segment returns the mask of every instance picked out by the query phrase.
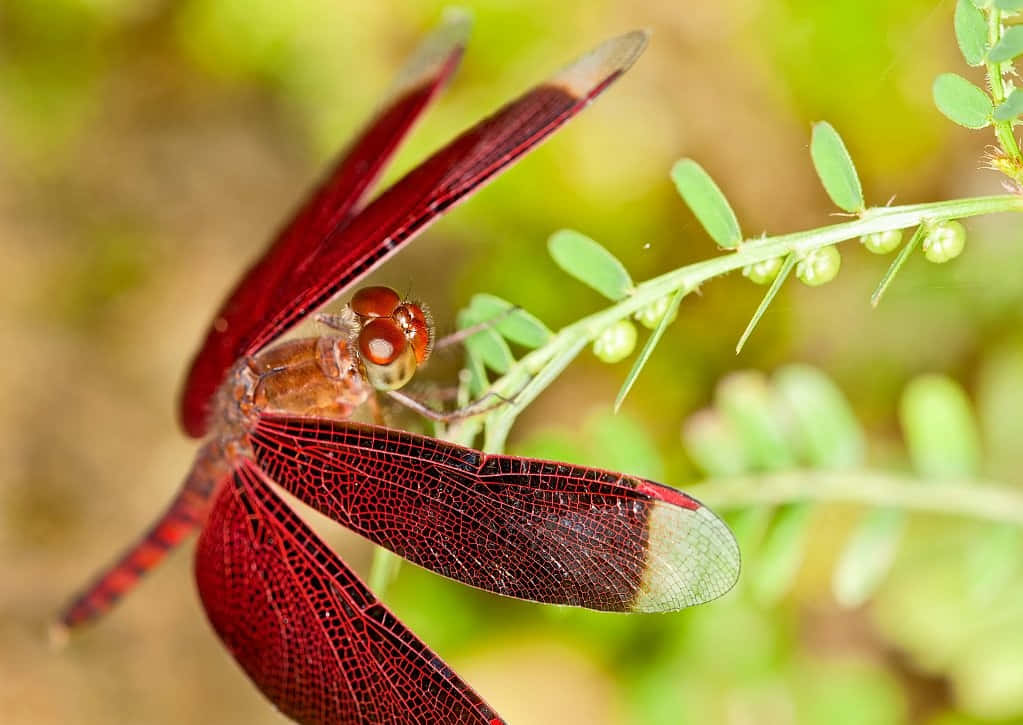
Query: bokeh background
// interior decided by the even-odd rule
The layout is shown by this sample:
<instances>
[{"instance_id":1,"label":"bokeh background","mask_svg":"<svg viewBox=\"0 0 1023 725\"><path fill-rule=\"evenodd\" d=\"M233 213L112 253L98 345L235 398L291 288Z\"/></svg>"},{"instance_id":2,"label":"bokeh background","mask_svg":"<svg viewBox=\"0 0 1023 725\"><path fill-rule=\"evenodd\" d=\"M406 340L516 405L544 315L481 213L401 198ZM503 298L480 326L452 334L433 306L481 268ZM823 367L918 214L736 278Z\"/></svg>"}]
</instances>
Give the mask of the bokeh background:
<instances>
[{"instance_id":1,"label":"bokeh background","mask_svg":"<svg viewBox=\"0 0 1023 725\"><path fill-rule=\"evenodd\" d=\"M111 616L57 652L47 643L47 627L62 601L157 514L179 484L196 448L175 427L175 401L184 367L220 299L347 137L367 118L411 47L441 16L444 3L233 0L7 0L0 5L0 318L5 350L0 368L0 720L9 723L269 723L281 721L221 647L205 621L192 584L190 546L173 557ZM870 204L905 203L1001 192L998 176L979 167L991 134L956 128L933 109L929 86L940 71L966 72L952 36L951 0L723 0L713 3L654 0L469 0L475 31L458 77L402 150L390 179L454 134L600 40L638 26L653 30L652 45L628 76L549 143L455 212L372 277L428 300L443 332L473 292L491 292L523 305L555 329L605 304L594 292L563 276L545 252L553 230L572 226L603 242L640 280L717 253L670 183L667 170L681 155L698 159L727 193L747 233L792 231L832 223L832 207L816 179L808 155L810 122L826 118L841 132L858 166ZM395 610L513 723L926 723L1019 722L1023 715L1023 619L1018 568L983 605L965 596L971 575L957 564L985 523L913 515L894 572L867 604L851 609L836 604L830 582L836 555L862 509L817 505L808 519L803 555L791 583L773 596L756 597L743 586L720 603L663 617L602 615L502 600L405 566L385 597ZM984 431L1003 442L994 476L1017 485L1022 454L1013 449L1020 408L1009 403L1022 373L1023 236L1013 216L970 221L967 253L943 268L913 259L877 311L867 301L887 262L847 242L839 279L816 290L789 283L739 358L732 349L763 291L737 275L713 281L687 300L617 420L608 414L629 362L607 367L587 353L519 420L512 451L546 450L689 487L705 477L680 440L684 421L714 401L715 385L736 369L770 372L791 361L812 364L836 382L866 433L871 467L906 468L897 410L905 384L919 373L947 373L974 399L989 390ZM372 556L367 544L327 526L325 536L363 574ZM745 577L757 575L757 543L745 548ZM442 361L426 377L448 382L456 361Z\"/></svg>"}]
</instances>

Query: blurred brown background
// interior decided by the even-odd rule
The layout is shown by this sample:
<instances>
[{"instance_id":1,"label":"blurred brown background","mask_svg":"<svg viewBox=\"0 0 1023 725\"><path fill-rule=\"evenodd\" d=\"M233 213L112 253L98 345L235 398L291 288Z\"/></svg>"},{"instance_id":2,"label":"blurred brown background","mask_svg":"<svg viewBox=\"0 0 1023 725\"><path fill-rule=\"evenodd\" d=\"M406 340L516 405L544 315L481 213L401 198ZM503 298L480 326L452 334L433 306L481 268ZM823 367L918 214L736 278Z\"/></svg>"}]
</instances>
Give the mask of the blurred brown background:
<instances>
[{"instance_id":1,"label":"blurred brown background","mask_svg":"<svg viewBox=\"0 0 1023 725\"><path fill-rule=\"evenodd\" d=\"M221 298L336 151L374 108L406 54L441 15L441 2L10 0L0 5L0 240L4 269L0 312L5 352L0 370L0 570L0 719L7 723L180 722L280 722L211 633L194 592L189 546L147 580L114 614L58 652L47 646L46 627L65 599L151 520L180 483L196 447L176 427L175 403L184 367ZM472 293L489 291L521 304L555 328L601 307L600 297L564 277L546 255L546 237L560 227L575 227L608 245L640 280L716 253L673 189L667 171L681 155L698 159L725 190L747 233L789 231L832 223L831 206L815 177L807 152L810 122L827 118L844 135L872 204L901 203L1001 192L997 176L978 167L991 134L956 128L932 108L930 82L942 70L965 72L952 35L952 2L861 0L725 0L721 2L480 0L464 3L475 15L474 35L456 80L403 149L390 179L452 135L604 38L640 26L653 30L652 46L629 74L551 142L446 219L372 277L429 301L443 333ZM828 591L828 568L845 515L823 512L795 592L769 608L746 604L659 617L609 617L507 602L404 568L387 601L511 722L661 723L958 722L1023 716L1023 658L1006 646L995 667L951 657L929 667L877 630L868 611L839 611ZM882 452L898 445L894 413L899 390L914 373L946 371L970 387L985 358L1013 341L1021 316L1020 234L1014 218L971 221L967 253L944 268L914 260L877 311L867 301L887 263L848 243L839 280L820 290L790 283L738 359L732 347L763 292L736 275L712 283L686 303L626 405L624 414L643 432L664 480L683 487L700 477L678 440L682 420L710 400L715 382L729 371L799 361L815 364L837 381ZM580 445L607 412L629 363L605 367L586 354L523 416L514 440L524 445L555 433ZM335 527L326 529L345 559L365 573L371 550ZM1023 626L1014 621L997 630L1000 642L1019 642ZM963 621L964 613L950 605L947 622ZM958 523L926 530L940 538Z\"/></svg>"}]
</instances>

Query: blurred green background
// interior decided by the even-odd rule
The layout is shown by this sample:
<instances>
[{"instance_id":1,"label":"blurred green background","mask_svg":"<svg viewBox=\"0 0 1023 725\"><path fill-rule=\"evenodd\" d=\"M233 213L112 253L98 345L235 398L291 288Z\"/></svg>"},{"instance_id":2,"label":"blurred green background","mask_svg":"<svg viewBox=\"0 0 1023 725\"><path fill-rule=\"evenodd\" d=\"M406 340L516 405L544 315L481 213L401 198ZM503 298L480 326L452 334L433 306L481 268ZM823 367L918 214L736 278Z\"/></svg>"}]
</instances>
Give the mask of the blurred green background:
<instances>
[{"instance_id":1,"label":"blurred green background","mask_svg":"<svg viewBox=\"0 0 1023 725\"><path fill-rule=\"evenodd\" d=\"M335 152L369 115L407 53L441 15L444 3L312 0L6 0L0 7L0 242L5 273L0 311L6 351L0 370L0 570L0 712L8 723L179 722L280 722L211 633L194 592L189 552L181 551L108 618L56 652L47 645L46 628L64 599L148 523L180 483L196 447L177 431L174 406L184 367L220 299ZM827 118L845 138L872 204L905 203L1001 192L998 176L979 167L991 132L969 132L942 119L930 101L933 76L948 69L968 76L952 35L953 2L864 0L722 0L716 4L659 0L484 0L463 3L475 16L474 34L459 74L397 159L391 179L442 142L603 38L640 26L653 30L652 45L631 72L569 127L372 276L428 301L443 333L473 292L492 292L526 307L554 329L604 305L595 292L566 278L546 256L546 238L559 227L576 227L611 248L639 280L717 253L668 180L668 169L679 156L695 157L723 187L748 234L783 232L833 223L832 207L814 175L808 152L810 122ZM512 723L926 723L1021 722L1023 713L1023 584L1017 559L1002 557L1004 573L985 595L971 596L981 566L965 561L993 525L944 517L910 515L892 572L865 605L839 607L830 587L837 558L864 510L853 505L784 508L772 529L796 531L797 545L748 532L770 526L762 509L739 513L745 563L743 584L728 598L697 610L662 616L603 615L503 600L405 566L385 598L400 615ZM872 468L910 469L899 419L903 388L921 373L944 373L962 385L983 434L981 459L969 470L1018 486L1021 468L1019 391L1023 377L1023 237L1013 217L971 220L966 254L944 267L913 259L877 311L867 301L887 263L846 242L840 278L822 289L789 283L739 358L732 349L763 291L738 275L712 282L684 305L617 419L608 414L629 362L603 366L587 353L520 418L511 450L562 456L691 487L709 468L685 450L680 434L688 417L714 402L717 383L736 370L773 371L784 363L808 363L830 377L849 401ZM369 545L335 527L321 529L360 573L369 570ZM1018 532L1002 528L993 548L1014 552ZM425 376L448 382L456 360L443 360Z\"/></svg>"}]
</instances>

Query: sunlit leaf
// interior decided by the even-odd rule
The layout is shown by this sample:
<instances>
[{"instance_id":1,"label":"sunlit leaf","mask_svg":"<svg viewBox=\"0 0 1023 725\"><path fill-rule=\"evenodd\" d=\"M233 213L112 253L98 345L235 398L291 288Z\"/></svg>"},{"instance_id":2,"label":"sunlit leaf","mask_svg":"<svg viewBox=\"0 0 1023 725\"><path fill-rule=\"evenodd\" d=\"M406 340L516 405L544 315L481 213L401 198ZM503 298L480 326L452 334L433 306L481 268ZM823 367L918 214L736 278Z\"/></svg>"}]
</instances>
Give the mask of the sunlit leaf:
<instances>
[{"instance_id":1,"label":"sunlit leaf","mask_svg":"<svg viewBox=\"0 0 1023 725\"><path fill-rule=\"evenodd\" d=\"M1008 121L1014 119L1023 112L1023 93L1015 88L1010 94L1007 99L996 107L993 112L993 118L997 121Z\"/></svg>"},{"instance_id":2,"label":"sunlit leaf","mask_svg":"<svg viewBox=\"0 0 1023 725\"><path fill-rule=\"evenodd\" d=\"M490 294L477 294L470 300L470 308L475 318L492 323L494 328L508 340L530 348L539 347L547 342L553 334L541 321L531 314L507 301Z\"/></svg>"},{"instance_id":3,"label":"sunlit leaf","mask_svg":"<svg viewBox=\"0 0 1023 725\"><path fill-rule=\"evenodd\" d=\"M843 141L835 129L828 122L818 122L813 125L811 144L811 156L818 175L829 196L836 205L847 212L856 213L863 211L865 207L862 189L854 164Z\"/></svg>"},{"instance_id":4,"label":"sunlit leaf","mask_svg":"<svg viewBox=\"0 0 1023 725\"><path fill-rule=\"evenodd\" d=\"M705 170L696 162L690 159L682 159L672 167L671 176L679 193L707 232L721 248L736 248L742 240L742 234L735 214L721 190Z\"/></svg>"},{"instance_id":5,"label":"sunlit leaf","mask_svg":"<svg viewBox=\"0 0 1023 725\"><path fill-rule=\"evenodd\" d=\"M948 118L958 124L971 129L980 129L990 124L990 119L993 111L991 99L985 92L962 77L952 73L946 73L938 76L934 82L932 89L935 103L939 110Z\"/></svg>"},{"instance_id":6,"label":"sunlit leaf","mask_svg":"<svg viewBox=\"0 0 1023 725\"><path fill-rule=\"evenodd\" d=\"M999 41L990 51L987 58L989 62L995 63L999 63L1011 60L1022 54L1023 54L1023 27L1017 26L1007 28L1002 37Z\"/></svg>"},{"instance_id":7,"label":"sunlit leaf","mask_svg":"<svg viewBox=\"0 0 1023 725\"><path fill-rule=\"evenodd\" d=\"M466 339L465 345L472 355L481 361L490 369L500 374L506 373L510 366L514 362L514 358L504 338L494 328L484 328L474 333ZM457 316L457 324L460 330L474 326L482 321L468 310L464 310Z\"/></svg>"},{"instance_id":8,"label":"sunlit leaf","mask_svg":"<svg viewBox=\"0 0 1023 725\"><path fill-rule=\"evenodd\" d=\"M555 232L550 238L548 244L549 252L556 263L567 273L614 301L622 300L633 288L632 281L623 264L604 247L588 237L574 230L565 229Z\"/></svg>"},{"instance_id":9,"label":"sunlit leaf","mask_svg":"<svg viewBox=\"0 0 1023 725\"><path fill-rule=\"evenodd\" d=\"M748 452L733 424L715 409L705 409L688 417L683 427L682 438L687 453L702 472L711 477L717 477L742 474L750 470L752 463L748 456Z\"/></svg>"},{"instance_id":10,"label":"sunlit leaf","mask_svg":"<svg viewBox=\"0 0 1023 725\"><path fill-rule=\"evenodd\" d=\"M769 471L794 467L796 460L782 425L778 402L774 392L763 375L757 372L748 371L729 374L719 383L715 395L715 404L737 432L754 470Z\"/></svg>"},{"instance_id":11,"label":"sunlit leaf","mask_svg":"<svg viewBox=\"0 0 1023 725\"><path fill-rule=\"evenodd\" d=\"M958 0L955 11L954 20L955 34L961 51L967 63L972 66L983 65L988 46L986 19L981 11L973 4L972 0Z\"/></svg>"},{"instance_id":12,"label":"sunlit leaf","mask_svg":"<svg viewBox=\"0 0 1023 725\"><path fill-rule=\"evenodd\" d=\"M970 595L974 600L983 604L989 603L1003 594L1006 588L1018 575L1023 564L1023 533L1018 526L1007 524L994 525L978 537L969 549L966 564L970 586Z\"/></svg>"},{"instance_id":13,"label":"sunlit leaf","mask_svg":"<svg viewBox=\"0 0 1023 725\"><path fill-rule=\"evenodd\" d=\"M862 605L870 598L887 575L895 559L905 525L905 517L902 511L890 509L878 509L870 512L853 533L840 556L833 575L832 587L836 600L843 606L852 608Z\"/></svg>"},{"instance_id":14,"label":"sunlit leaf","mask_svg":"<svg viewBox=\"0 0 1023 725\"><path fill-rule=\"evenodd\" d=\"M756 598L762 605L776 602L790 590L804 560L809 531L809 519L813 509L810 504L794 503L778 507L765 539L757 555L756 566L753 571L752 588Z\"/></svg>"},{"instance_id":15,"label":"sunlit leaf","mask_svg":"<svg viewBox=\"0 0 1023 725\"><path fill-rule=\"evenodd\" d=\"M786 403L793 421L792 432L803 460L816 469L837 469L861 465L865 457L866 445L865 437L846 398L832 380L816 368L806 365L789 365L775 373L775 388Z\"/></svg>"},{"instance_id":16,"label":"sunlit leaf","mask_svg":"<svg viewBox=\"0 0 1023 725\"><path fill-rule=\"evenodd\" d=\"M995 0L994 5L1000 10L1008 12L1017 12L1023 10L1023 0Z\"/></svg>"},{"instance_id":17,"label":"sunlit leaf","mask_svg":"<svg viewBox=\"0 0 1023 725\"><path fill-rule=\"evenodd\" d=\"M923 375L911 381L904 391L900 402L899 415L910 457L917 472L927 478L959 478L974 475L978 472L981 456L979 432L968 397L960 385L948 377L937 375Z\"/></svg>"}]
</instances>

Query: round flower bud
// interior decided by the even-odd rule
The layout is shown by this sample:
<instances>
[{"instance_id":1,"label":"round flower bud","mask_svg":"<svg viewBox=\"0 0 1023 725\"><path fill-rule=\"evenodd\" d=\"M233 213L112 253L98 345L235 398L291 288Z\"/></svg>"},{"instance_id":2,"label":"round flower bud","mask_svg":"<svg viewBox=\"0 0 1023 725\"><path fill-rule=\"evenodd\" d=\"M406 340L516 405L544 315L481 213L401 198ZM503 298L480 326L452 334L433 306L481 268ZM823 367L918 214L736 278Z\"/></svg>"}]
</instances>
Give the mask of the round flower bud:
<instances>
[{"instance_id":1,"label":"round flower bud","mask_svg":"<svg viewBox=\"0 0 1023 725\"><path fill-rule=\"evenodd\" d=\"M887 254L893 251L900 246L902 239L902 230L896 229L867 234L861 237L860 240L867 250L875 254Z\"/></svg>"},{"instance_id":2,"label":"round flower bud","mask_svg":"<svg viewBox=\"0 0 1023 725\"><path fill-rule=\"evenodd\" d=\"M839 252L832 244L811 251L796 264L796 275L803 283L812 286L821 285L834 279L840 268L841 260Z\"/></svg>"},{"instance_id":3,"label":"round flower bud","mask_svg":"<svg viewBox=\"0 0 1023 725\"><path fill-rule=\"evenodd\" d=\"M620 320L602 331L593 343L593 352L599 360L608 363L618 362L629 356L635 348L637 337L636 327L629 320Z\"/></svg>"},{"instance_id":4,"label":"round flower bud","mask_svg":"<svg viewBox=\"0 0 1023 725\"><path fill-rule=\"evenodd\" d=\"M947 220L934 225L927 231L922 243L922 247L926 258L933 263L943 263L955 258L961 254L965 245L966 231L962 224L953 220Z\"/></svg>"},{"instance_id":5,"label":"round flower bud","mask_svg":"<svg viewBox=\"0 0 1023 725\"><path fill-rule=\"evenodd\" d=\"M776 257L771 259L765 260L746 266L742 269L742 274L757 284L767 284L773 281L781 267L783 262L781 257Z\"/></svg>"},{"instance_id":6,"label":"round flower bud","mask_svg":"<svg viewBox=\"0 0 1023 725\"><path fill-rule=\"evenodd\" d=\"M645 327L652 330L657 327L666 314L671 302L671 296L669 295L657 299L639 310L634 314L634 318L638 321ZM677 307L675 313L669 323L677 316Z\"/></svg>"}]
</instances>

